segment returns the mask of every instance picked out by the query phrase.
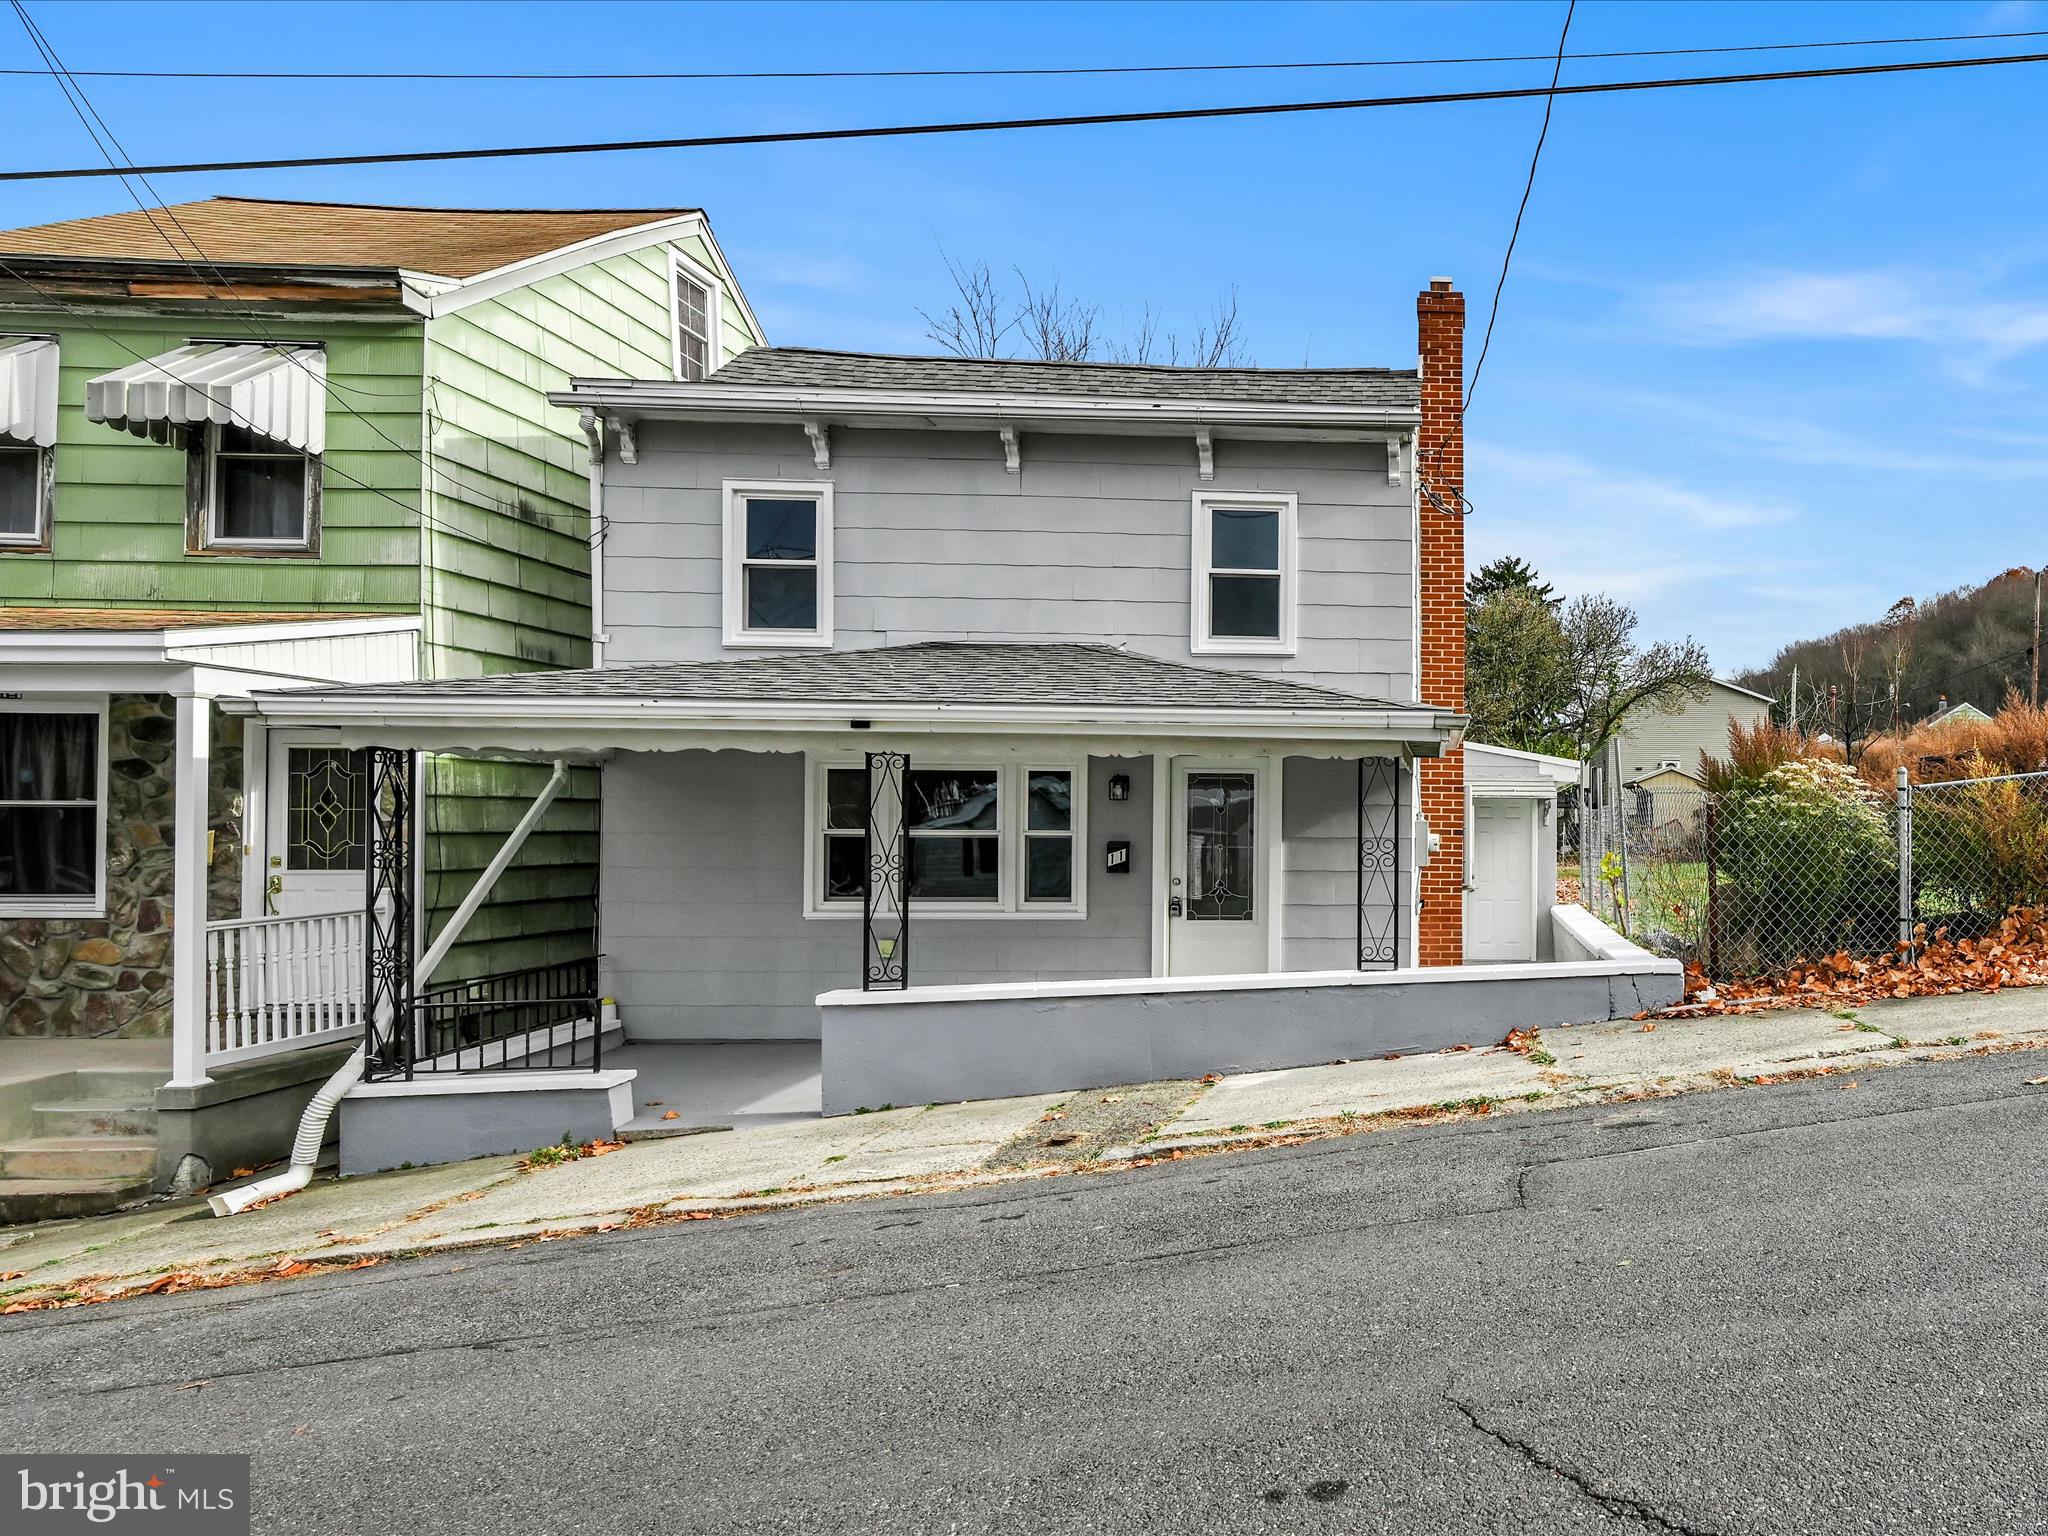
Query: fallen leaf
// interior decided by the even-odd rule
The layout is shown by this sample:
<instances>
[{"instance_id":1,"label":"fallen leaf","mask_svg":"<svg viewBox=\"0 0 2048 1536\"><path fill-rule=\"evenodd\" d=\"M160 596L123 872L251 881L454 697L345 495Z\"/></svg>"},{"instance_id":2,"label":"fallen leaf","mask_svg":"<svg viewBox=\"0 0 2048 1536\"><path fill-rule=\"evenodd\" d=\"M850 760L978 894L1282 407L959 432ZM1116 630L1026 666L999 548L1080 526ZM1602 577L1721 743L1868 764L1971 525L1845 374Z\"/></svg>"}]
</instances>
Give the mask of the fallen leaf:
<instances>
[{"instance_id":1,"label":"fallen leaf","mask_svg":"<svg viewBox=\"0 0 2048 1536\"><path fill-rule=\"evenodd\" d=\"M1648 1033L1655 1032L1657 1028L1656 1022L1648 1022L1643 1024L1639 1032Z\"/></svg>"},{"instance_id":2,"label":"fallen leaf","mask_svg":"<svg viewBox=\"0 0 2048 1536\"><path fill-rule=\"evenodd\" d=\"M665 1121L671 1121L679 1118L679 1111L673 1110L667 1110L660 1118Z\"/></svg>"},{"instance_id":3,"label":"fallen leaf","mask_svg":"<svg viewBox=\"0 0 2048 1536\"><path fill-rule=\"evenodd\" d=\"M25 1277L25 1272L21 1271L13 1271L0 1271L0 1283Z\"/></svg>"},{"instance_id":4,"label":"fallen leaf","mask_svg":"<svg viewBox=\"0 0 2048 1536\"><path fill-rule=\"evenodd\" d=\"M200 1379L179 1384L174 1390L180 1391L197 1390L203 1389L211 1384L210 1379Z\"/></svg>"},{"instance_id":5,"label":"fallen leaf","mask_svg":"<svg viewBox=\"0 0 2048 1536\"><path fill-rule=\"evenodd\" d=\"M1082 1139L1079 1133L1069 1132L1063 1132L1047 1137L1044 1144L1048 1146L1058 1146L1070 1144Z\"/></svg>"},{"instance_id":6,"label":"fallen leaf","mask_svg":"<svg viewBox=\"0 0 2048 1536\"><path fill-rule=\"evenodd\" d=\"M2048 1076L2040 1076L2025 1080L2026 1085L2033 1086L2041 1086L2048 1085ZM15 1276L0 1276L0 1279L15 1278Z\"/></svg>"},{"instance_id":7,"label":"fallen leaf","mask_svg":"<svg viewBox=\"0 0 2048 1536\"><path fill-rule=\"evenodd\" d=\"M648 1107L661 1107L666 1101L649 1099L644 1101Z\"/></svg>"}]
</instances>

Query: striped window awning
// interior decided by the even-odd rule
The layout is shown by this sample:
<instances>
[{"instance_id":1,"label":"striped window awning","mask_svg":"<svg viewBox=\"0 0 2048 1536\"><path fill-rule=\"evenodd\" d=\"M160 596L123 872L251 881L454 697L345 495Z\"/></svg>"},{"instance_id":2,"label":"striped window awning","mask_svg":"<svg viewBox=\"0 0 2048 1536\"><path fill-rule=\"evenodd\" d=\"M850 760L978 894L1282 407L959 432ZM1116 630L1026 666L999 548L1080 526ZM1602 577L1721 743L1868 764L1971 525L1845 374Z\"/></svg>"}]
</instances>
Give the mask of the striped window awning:
<instances>
[{"instance_id":1,"label":"striped window awning","mask_svg":"<svg viewBox=\"0 0 2048 1536\"><path fill-rule=\"evenodd\" d=\"M169 442L177 430L211 423L242 428L279 445L315 455L324 451L325 358L320 347L288 348L250 344L195 343L121 368L89 381L86 391L87 419L158 442Z\"/></svg>"},{"instance_id":2,"label":"striped window awning","mask_svg":"<svg viewBox=\"0 0 2048 1536\"><path fill-rule=\"evenodd\" d=\"M0 338L0 437L45 448L55 446L57 431L58 375L58 344L53 337Z\"/></svg>"}]
</instances>

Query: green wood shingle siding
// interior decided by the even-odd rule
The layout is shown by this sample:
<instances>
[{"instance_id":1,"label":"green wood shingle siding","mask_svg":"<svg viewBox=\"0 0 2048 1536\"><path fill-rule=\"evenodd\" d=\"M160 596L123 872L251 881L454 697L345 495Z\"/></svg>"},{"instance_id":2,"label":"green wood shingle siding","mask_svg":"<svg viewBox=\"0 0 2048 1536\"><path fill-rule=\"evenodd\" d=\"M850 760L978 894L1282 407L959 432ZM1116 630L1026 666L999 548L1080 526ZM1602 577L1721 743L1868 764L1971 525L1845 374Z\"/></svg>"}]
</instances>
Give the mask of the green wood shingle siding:
<instances>
[{"instance_id":1,"label":"green wood shingle siding","mask_svg":"<svg viewBox=\"0 0 2048 1536\"><path fill-rule=\"evenodd\" d=\"M407 451L419 451L422 332L417 322L320 323L266 319L261 329L235 316L176 316L13 312L0 317L0 332L56 334L61 368L55 499L49 552L0 552L0 601L86 606L142 605L237 609L414 611L420 598L416 520L422 467ZM263 338L271 336L326 344L329 388L321 556L316 559L185 554L186 453L87 420L82 409L87 381L200 338Z\"/></svg>"}]
</instances>

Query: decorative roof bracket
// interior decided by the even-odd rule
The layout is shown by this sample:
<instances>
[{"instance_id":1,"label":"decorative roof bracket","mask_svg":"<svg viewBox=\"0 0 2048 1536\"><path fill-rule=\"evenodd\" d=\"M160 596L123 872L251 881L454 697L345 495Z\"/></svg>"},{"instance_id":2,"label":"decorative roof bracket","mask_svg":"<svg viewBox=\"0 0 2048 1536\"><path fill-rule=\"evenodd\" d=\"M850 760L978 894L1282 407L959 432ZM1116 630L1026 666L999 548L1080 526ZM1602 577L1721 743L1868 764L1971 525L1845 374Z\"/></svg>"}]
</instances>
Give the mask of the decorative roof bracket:
<instances>
[{"instance_id":1,"label":"decorative roof bracket","mask_svg":"<svg viewBox=\"0 0 2048 1536\"><path fill-rule=\"evenodd\" d=\"M1020 441L1018 429L1013 426L1005 426L998 429L1005 455L1005 469L1012 474L1019 474L1021 470L1021 460Z\"/></svg>"},{"instance_id":2,"label":"decorative roof bracket","mask_svg":"<svg viewBox=\"0 0 2048 1536\"><path fill-rule=\"evenodd\" d=\"M1399 486L1402 482L1402 442L1399 436L1390 436L1386 442L1387 462L1386 466L1387 484L1391 486Z\"/></svg>"},{"instance_id":3,"label":"decorative roof bracket","mask_svg":"<svg viewBox=\"0 0 2048 1536\"><path fill-rule=\"evenodd\" d=\"M637 464L636 422L620 416L607 417L607 430L617 442L621 462L628 465Z\"/></svg>"},{"instance_id":4,"label":"decorative roof bracket","mask_svg":"<svg viewBox=\"0 0 2048 1536\"><path fill-rule=\"evenodd\" d=\"M829 469L831 456L829 428L823 421L813 419L802 422L803 429L812 447L815 467L820 471Z\"/></svg>"},{"instance_id":5,"label":"decorative roof bracket","mask_svg":"<svg viewBox=\"0 0 2048 1536\"><path fill-rule=\"evenodd\" d=\"M1211 429L1205 425L1195 430L1194 439L1198 454L1200 479L1206 483L1214 480L1213 443Z\"/></svg>"}]
</instances>

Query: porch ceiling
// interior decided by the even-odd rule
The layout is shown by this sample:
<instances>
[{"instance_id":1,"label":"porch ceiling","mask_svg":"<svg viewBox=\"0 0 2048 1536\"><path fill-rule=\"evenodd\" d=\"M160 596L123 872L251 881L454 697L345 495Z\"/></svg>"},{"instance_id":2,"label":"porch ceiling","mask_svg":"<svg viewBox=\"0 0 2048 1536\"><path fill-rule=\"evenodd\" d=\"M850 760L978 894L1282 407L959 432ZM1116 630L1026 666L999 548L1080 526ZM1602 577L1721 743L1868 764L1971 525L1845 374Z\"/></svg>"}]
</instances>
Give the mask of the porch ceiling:
<instances>
[{"instance_id":1,"label":"porch ceiling","mask_svg":"<svg viewBox=\"0 0 2048 1536\"><path fill-rule=\"evenodd\" d=\"M1002 741L1085 738L1097 750L1195 750L1224 741L1290 742L1331 755L1356 755L1369 748L1434 756L1462 732L1463 716L1430 706L1381 700L1266 675L1205 668L1093 644L929 644L453 680L414 684L263 692L229 707L280 725L333 728L344 741L435 750L590 755L610 749L663 750L710 747L789 751L878 740L888 734L976 736Z\"/></svg>"}]
</instances>

